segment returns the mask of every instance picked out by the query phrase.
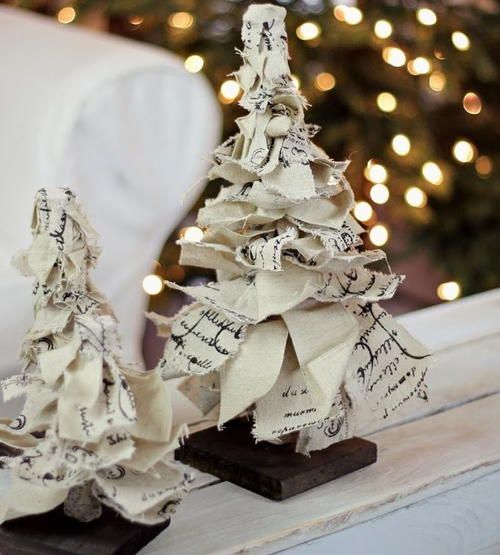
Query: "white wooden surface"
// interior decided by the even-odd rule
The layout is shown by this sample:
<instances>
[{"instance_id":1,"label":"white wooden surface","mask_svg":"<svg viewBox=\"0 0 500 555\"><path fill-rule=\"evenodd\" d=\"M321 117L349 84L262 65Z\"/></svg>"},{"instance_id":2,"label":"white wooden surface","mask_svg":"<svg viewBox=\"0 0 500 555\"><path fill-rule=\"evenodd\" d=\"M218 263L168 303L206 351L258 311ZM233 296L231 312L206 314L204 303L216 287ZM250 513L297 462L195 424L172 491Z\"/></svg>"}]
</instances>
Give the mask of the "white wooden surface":
<instances>
[{"instance_id":1,"label":"white wooden surface","mask_svg":"<svg viewBox=\"0 0 500 555\"><path fill-rule=\"evenodd\" d=\"M181 506L173 521L170 533L164 533L143 550L144 554L193 554L193 546L199 554L271 553L379 516L445 491L452 489L500 469L500 435L494 422L500 422L500 395L494 395L439 414L374 434L372 438L379 446L379 460L375 465L280 503L273 502L226 482L214 485L192 492Z\"/></svg>"},{"instance_id":2,"label":"white wooden surface","mask_svg":"<svg viewBox=\"0 0 500 555\"><path fill-rule=\"evenodd\" d=\"M213 481L205 474L200 488L191 492L174 517L171 527L143 550L142 555L189 555L249 553L266 554L286 550L295 555L339 552L344 547L352 555L383 555L500 554L500 342L500 291L496 290L457 302L428 309L404 316L400 320L436 354L429 375L431 402L415 411L404 414L387 429L367 429L366 433L379 445L379 460L375 465L280 503L271 501L226 482Z\"/></svg>"},{"instance_id":3,"label":"white wooden surface","mask_svg":"<svg viewBox=\"0 0 500 555\"><path fill-rule=\"evenodd\" d=\"M498 555L500 551L500 540L498 530L500 518L500 507L499 496L494 493L500 491L500 473L493 473L463 486L418 502L411 506L411 510L404 508L395 511L387 515L344 530L340 533L334 534L301 544L287 551L287 555L323 555L327 554L372 555L469 555Z\"/></svg>"},{"instance_id":4,"label":"white wooden surface","mask_svg":"<svg viewBox=\"0 0 500 555\"><path fill-rule=\"evenodd\" d=\"M436 354L428 376L431 392L431 402L405 414L385 429L367 429L366 433L379 445L379 459L376 464L283 502L274 502L206 474L199 474L192 491L181 505L169 528L141 551L141 555L226 555L240 553L270 554L285 550L291 555L313 555L348 552L353 555L500 555L500 289L447 305L442 305L404 316L400 320ZM6 479L0 473L0 494Z\"/></svg>"}]
</instances>

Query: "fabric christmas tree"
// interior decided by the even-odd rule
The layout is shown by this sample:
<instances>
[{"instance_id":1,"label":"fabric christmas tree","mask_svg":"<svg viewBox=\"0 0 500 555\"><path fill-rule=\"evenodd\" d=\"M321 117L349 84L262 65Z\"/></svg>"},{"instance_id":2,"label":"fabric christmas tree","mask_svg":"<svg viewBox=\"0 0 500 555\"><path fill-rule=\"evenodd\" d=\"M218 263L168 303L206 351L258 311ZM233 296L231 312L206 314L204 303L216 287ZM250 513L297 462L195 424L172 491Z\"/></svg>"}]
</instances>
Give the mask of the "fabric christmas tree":
<instances>
[{"instance_id":1,"label":"fabric christmas tree","mask_svg":"<svg viewBox=\"0 0 500 555\"><path fill-rule=\"evenodd\" d=\"M22 413L14 420L3 418L0 422L0 442L10 447L16 456L0 458L0 464L10 470L10 490L0 501L0 522L29 514L45 512L64 502L65 513L87 522L101 515L101 503L110 506L127 519L150 524L167 521L182 497L187 478L178 468L163 461L168 452L177 446L182 429L173 430L169 398L164 384L157 371L145 371L126 363L121 359L116 320L107 301L94 287L89 278L89 271L96 263L99 253L96 235L72 192L67 189L39 190L36 195L32 227L33 241L29 249L20 253L13 262L23 274L34 277L34 324L25 336L21 352L24 365L22 373L3 380L1 386L6 401L25 394L26 400Z\"/></svg>"},{"instance_id":2,"label":"fabric christmas tree","mask_svg":"<svg viewBox=\"0 0 500 555\"><path fill-rule=\"evenodd\" d=\"M389 417L413 397L427 398L425 382L427 352L375 302L391 298L404 277L374 270L374 263L387 267L383 250L363 250L359 235L363 230L350 214L355 199L344 174L349 162L332 161L311 139L320 128L304 122L305 100L296 89L290 73L284 8L270 5L251 5L243 18L243 66L234 74L243 92L240 104L249 113L236 121L240 131L217 148L210 179L221 178L227 183L215 199L208 201L198 214L198 225L204 229L203 242L182 242L181 264L215 268L218 281L194 287L168 283L196 300L170 321L162 321L171 334L159 365L165 379L176 376L190 376L181 389L206 414L217 415L219 426L242 413L253 413L253 436L258 440L296 442L296 450L305 454L351 436L368 419Z\"/></svg>"}]
</instances>

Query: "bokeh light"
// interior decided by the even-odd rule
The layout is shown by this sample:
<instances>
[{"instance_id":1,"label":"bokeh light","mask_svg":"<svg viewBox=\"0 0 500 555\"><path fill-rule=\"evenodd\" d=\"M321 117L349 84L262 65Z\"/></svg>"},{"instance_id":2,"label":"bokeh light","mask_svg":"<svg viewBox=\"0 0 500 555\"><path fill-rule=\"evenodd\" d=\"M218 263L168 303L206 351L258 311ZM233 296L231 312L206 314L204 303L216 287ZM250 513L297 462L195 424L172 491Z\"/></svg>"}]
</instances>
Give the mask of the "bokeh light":
<instances>
[{"instance_id":1,"label":"bokeh light","mask_svg":"<svg viewBox=\"0 0 500 555\"><path fill-rule=\"evenodd\" d=\"M393 31L393 26L389 21L385 20L377 20L374 26L374 33L378 38L385 39L391 36Z\"/></svg>"},{"instance_id":2,"label":"bokeh light","mask_svg":"<svg viewBox=\"0 0 500 555\"><path fill-rule=\"evenodd\" d=\"M204 235L203 230L196 226L189 226L180 230L179 237L184 240L192 242L198 242L202 240Z\"/></svg>"},{"instance_id":3,"label":"bokeh light","mask_svg":"<svg viewBox=\"0 0 500 555\"><path fill-rule=\"evenodd\" d=\"M416 13L417 19L422 25L429 26L436 24L437 20L437 16L435 12L428 8L419 8Z\"/></svg>"},{"instance_id":4,"label":"bokeh light","mask_svg":"<svg viewBox=\"0 0 500 555\"><path fill-rule=\"evenodd\" d=\"M147 294L151 296L159 294L163 290L164 286L164 282L158 275L154 274L150 274L145 276L142 282L143 289Z\"/></svg>"},{"instance_id":5,"label":"bokeh light","mask_svg":"<svg viewBox=\"0 0 500 555\"><path fill-rule=\"evenodd\" d=\"M452 301L456 299L460 296L461 292L461 288L458 282L454 281L449 281L440 284L437 289L437 295L441 300L448 301Z\"/></svg>"},{"instance_id":6,"label":"bokeh light","mask_svg":"<svg viewBox=\"0 0 500 555\"><path fill-rule=\"evenodd\" d=\"M456 31L452 33L451 39L453 44L457 50L461 51L465 51L469 50L470 46L470 40L468 36L464 33L460 31Z\"/></svg>"},{"instance_id":7,"label":"bokeh light","mask_svg":"<svg viewBox=\"0 0 500 555\"><path fill-rule=\"evenodd\" d=\"M240 92L240 86L236 81L232 79L228 79L221 84L219 94L219 99L224 103L230 103L234 101L238 96Z\"/></svg>"},{"instance_id":8,"label":"bokeh light","mask_svg":"<svg viewBox=\"0 0 500 555\"><path fill-rule=\"evenodd\" d=\"M350 25L356 25L360 23L363 19L363 13L359 8L352 6L346 8L344 15L344 22Z\"/></svg>"},{"instance_id":9,"label":"bokeh light","mask_svg":"<svg viewBox=\"0 0 500 555\"><path fill-rule=\"evenodd\" d=\"M314 84L317 89L324 92L330 90L334 88L336 83L335 77L331 73L325 72L321 72L315 77Z\"/></svg>"},{"instance_id":10,"label":"bokeh light","mask_svg":"<svg viewBox=\"0 0 500 555\"><path fill-rule=\"evenodd\" d=\"M388 175L387 169L382 164L376 163L371 163L369 162L364 170L364 174L366 178L370 181L374 183L384 183L387 181Z\"/></svg>"},{"instance_id":11,"label":"bokeh light","mask_svg":"<svg viewBox=\"0 0 500 555\"><path fill-rule=\"evenodd\" d=\"M188 72L192 73L196 73L202 70L204 63L204 58L200 55L194 54L187 57L184 63L185 68Z\"/></svg>"},{"instance_id":12,"label":"bokeh light","mask_svg":"<svg viewBox=\"0 0 500 555\"><path fill-rule=\"evenodd\" d=\"M386 244L389 238L389 230L385 224L380 223L375 225L370 229L369 234L369 238L373 245L378 246L382 246Z\"/></svg>"},{"instance_id":13,"label":"bokeh light","mask_svg":"<svg viewBox=\"0 0 500 555\"><path fill-rule=\"evenodd\" d=\"M387 46L382 51L382 57L386 63L395 67L401 67L405 65L406 61L406 55L403 50L397 47Z\"/></svg>"},{"instance_id":14,"label":"bokeh light","mask_svg":"<svg viewBox=\"0 0 500 555\"><path fill-rule=\"evenodd\" d=\"M444 178L443 173L439 165L435 162L431 161L426 161L421 168L421 172L424 178L430 183L434 185L438 185L442 184Z\"/></svg>"},{"instance_id":15,"label":"bokeh light","mask_svg":"<svg viewBox=\"0 0 500 555\"><path fill-rule=\"evenodd\" d=\"M488 177L492 173L493 169L493 163L490 157L486 156L487 155L483 155L478 157L475 164L475 168L478 174L482 177Z\"/></svg>"},{"instance_id":16,"label":"bokeh light","mask_svg":"<svg viewBox=\"0 0 500 555\"><path fill-rule=\"evenodd\" d=\"M354 211L354 215L356 219L362 222L369 221L373 216L373 209L369 203L365 201L360 201L355 203Z\"/></svg>"},{"instance_id":17,"label":"bokeh light","mask_svg":"<svg viewBox=\"0 0 500 555\"><path fill-rule=\"evenodd\" d=\"M410 151L411 147L411 143L409 139L406 135L402 134L398 134L393 137L391 142L391 146L394 152L400 156L406 156Z\"/></svg>"},{"instance_id":18,"label":"bokeh light","mask_svg":"<svg viewBox=\"0 0 500 555\"><path fill-rule=\"evenodd\" d=\"M182 11L178 11L180 12L175 12L171 14L168 18L168 24L175 29L179 29L184 30L189 28L193 25L194 21L194 16L188 12Z\"/></svg>"},{"instance_id":19,"label":"bokeh light","mask_svg":"<svg viewBox=\"0 0 500 555\"><path fill-rule=\"evenodd\" d=\"M348 9L348 7L344 5L338 4L340 5L335 6L333 10L334 17L338 20L344 22L345 20L345 16Z\"/></svg>"},{"instance_id":20,"label":"bokeh light","mask_svg":"<svg viewBox=\"0 0 500 555\"><path fill-rule=\"evenodd\" d=\"M144 17L136 15L132 15L134 16L130 16L128 20L130 24L137 27L137 26L141 25L144 21Z\"/></svg>"},{"instance_id":21,"label":"bokeh light","mask_svg":"<svg viewBox=\"0 0 500 555\"><path fill-rule=\"evenodd\" d=\"M74 21L74 20L76 16L76 12L74 8L70 6L68 6L61 8L57 13L57 19L59 23L64 24L68 24Z\"/></svg>"},{"instance_id":22,"label":"bokeh light","mask_svg":"<svg viewBox=\"0 0 500 555\"><path fill-rule=\"evenodd\" d=\"M462 103L464 109L468 114L476 115L480 113L482 109L482 105L480 97L476 93L472 92L468 92L464 95Z\"/></svg>"},{"instance_id":23,"label":"bokeh light","mask_svg":"<svg viewBox=\"0 0 500 555\"><path fill-rule=\"evenodd\" d=\"M433 91L438 92L443 91L446 85L446 77L443 72L439 71L440 70L435 70L430 74L429 79L429 86Z\"/></svg>"},{"instance_id":24,"label":"bokeh light","mask_svg":"<svg viewBox=\"0 0 500 555\"><path fill-rule=\"evenodd\" d=\"M388 201L390 196L390 192L388 188L385 184L381 183L377 183L372 186L369 193L371 200L377 204L384 204Z\"/></svg>"},{"instance_id":25,"label":"bokeh light","mask_svg":"<svg viewBox=\"0 0 500 555\"><path fill-rule=\"evenodd\" d=\"M409 61L407 67L410 74L415 75L421 75L426 74L430 72L432 68L430 61L424 57L418 57Z\"/></svg>"},{"instance_id":26,"label":"bokeh light","mask_svg":"<svg viewBox=\"0 0 500 555\"><path fill-rule=\"evenodd\" d=\"M406 189L404 196L405 200L408 205L416 208L420 208L424 207L427 203L427 195L421 188L414 186Z\"/></svg>"},{"instance_id":27,"label":"bokeh light","mask_svg":"<svg viewBox=\"0 0 500 555\"><path fill-rule=\"evenodd\" d=\"M309 21L303 23L297 27L296 32L297 36L300 40L307 41L313 40L317 38L321 33L321 29L319 25L314 22Z\"/></svg>"},{"instance_id":28,"label":"bokeh light","mask_svg":"<svg viewBox=\"0 0 500 555\"><path fill-rule=\"evenodd\" d=\"M391 93L387 92L381 92L377 97L376 102L379 109L384 112L389 113L394 111L397 107L397 100L395 96Z\"/></svg>"},{"instance_id":29,"label":"bokeh light","mask_svg":"<svg viewBox=\"0 0 500 555\"><path fill-rule=\"evenodd\" d=\"M477 152L476 147L469 141L465 139L460 139L454 143L452 150L453 155L456 160L461 163L469 163L473 161L476 156Z\"/></svg>"}]
</instances>

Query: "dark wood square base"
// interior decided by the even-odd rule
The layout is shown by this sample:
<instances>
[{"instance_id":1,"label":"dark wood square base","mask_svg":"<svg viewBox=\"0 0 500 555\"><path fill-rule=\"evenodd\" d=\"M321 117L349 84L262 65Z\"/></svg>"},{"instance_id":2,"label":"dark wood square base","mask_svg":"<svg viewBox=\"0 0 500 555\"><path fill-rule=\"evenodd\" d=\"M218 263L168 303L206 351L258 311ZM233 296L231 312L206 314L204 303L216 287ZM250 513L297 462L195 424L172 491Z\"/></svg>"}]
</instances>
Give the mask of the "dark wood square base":
<instances>
[{"instance_id":1,"label":"dark wood square base","mask_svg":"<svg viewBox=\"0 0 500 555\"><path fill-rule=\"evenodd\" d=\"M337 443L324 450L313 452L310 458L294 452L292 445L276 445L265 442L256 443L250 433L251 425L247 420L239 419L228 423L223 431L219 431L214 427L192 434L182 447L176 451L176 459L194 467L274 500L282 500L372 464L377 461L377 446L372 442L357 437Z\"/></svg>"},{"instance_id":2,"label":"dark wood square base","mask_svg":"<svg viewBox=\"0 0 500 555\"><path fill-rule=\"evenodd\" d=\"M0 528L0 555L134 555L168 526L169 522L160 525L148 526L132 523L122 518L110 509L104 508L102 516L98 519L89 523L82 523L66 516L61 506L52 511L39 515L25 517L4 523Z\"/></svg>"}]
</instances>

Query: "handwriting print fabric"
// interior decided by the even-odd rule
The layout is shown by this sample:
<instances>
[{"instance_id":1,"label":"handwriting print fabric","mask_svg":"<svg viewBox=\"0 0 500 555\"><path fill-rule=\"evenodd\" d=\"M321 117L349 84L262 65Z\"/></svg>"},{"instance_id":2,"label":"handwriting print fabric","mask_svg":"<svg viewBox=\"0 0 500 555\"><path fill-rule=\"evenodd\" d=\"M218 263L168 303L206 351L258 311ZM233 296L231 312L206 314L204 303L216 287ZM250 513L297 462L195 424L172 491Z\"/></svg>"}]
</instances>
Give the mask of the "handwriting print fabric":
<instances>
[{"instance_id":1,"label":"handwriting print fabric","mask_svg":"<svg viewBox=\"0 0 500 555\"><path fill-rule=\"evenodd\" d=\"M148 524L158 523L169 519L184 492L187 478L179 468L166 462L165 456L177 446L184 428L173 429L169 396L158 371L144 371L122 360L116 320L108 302L92 285L88 272L96 265L99 252L96 234L73 193L68 189L41 189L36 195L32 226L33 241L30 247L15 257L14 263L23 274L34 278L33 297L35 321L23 340L21 355L24 365L22 373L3 380L1 386L6 401L26 394L24 409L15 420L0 419L0 442L12 447L16 456L0 458L0 464L10 470L10 489L0 501L0 522L25 515L45 512L62 503L67 514L85 522L100 517L102 504L110 506L127 519Z\"/></svg>"},{"instance_id":2,"label":"handwriting print fabric","mask_svg":"<svg viewBox=\"0 0 500 555\"><path fill-rule=\"evenodd\" d=\"M204 285L186 286L168 284L194 298L194 302L171 320L162 320L163 326L172 330L159 366L165 378L188 376L181 390L220 427L239 414L252 414L254 436L258 440L295 442L297 451L306 454L352 436L365 418L388 418L409 400L426 398L427 351L376 304L393 296L404 277L387 271L386 255L380 250L364 251L360 235L364 230L351 215L355 197L344 174L349 162L333 160L312 141L319 128L304 121L306 102L296 87L290 73L284 8L270 5L252 5L245 14L242 29L242 67L234 74L243 92L240 104L249 113L235 120L240 131L216 149L210 179L222 178L225 186L199 211L197 224L205 230L202 242L181 241L181 263L215 269L218 280Z\"/></svg>"}]
</instances>

